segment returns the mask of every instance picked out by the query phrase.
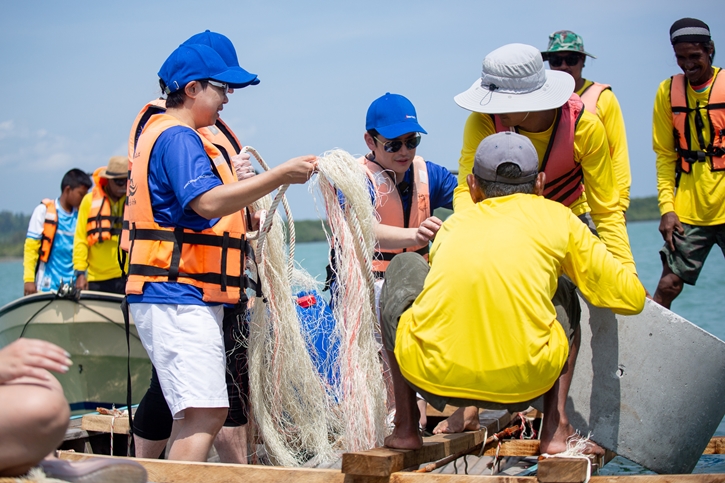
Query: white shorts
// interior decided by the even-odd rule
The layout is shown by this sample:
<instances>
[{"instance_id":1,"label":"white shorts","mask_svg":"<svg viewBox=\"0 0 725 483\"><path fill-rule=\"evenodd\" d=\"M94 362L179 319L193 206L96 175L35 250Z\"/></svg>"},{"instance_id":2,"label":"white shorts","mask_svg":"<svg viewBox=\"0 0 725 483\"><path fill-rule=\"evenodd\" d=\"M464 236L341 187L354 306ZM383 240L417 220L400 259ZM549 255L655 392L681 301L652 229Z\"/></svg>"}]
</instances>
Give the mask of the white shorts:
<instances>
[{"instance_id":1,"label":"white shorts","mask_svg":"<svg viewBox=\"0 0 725 483\"><path fill-rule=\"evenodd\" d=\"M185 408L229 408L225 376L226 364L222 328L224 310L223 305L206 306L166 304L131 303L129 309L142 343L156 369L163 393L174 419L183 419Z\"/></svg>"}]
</instances>

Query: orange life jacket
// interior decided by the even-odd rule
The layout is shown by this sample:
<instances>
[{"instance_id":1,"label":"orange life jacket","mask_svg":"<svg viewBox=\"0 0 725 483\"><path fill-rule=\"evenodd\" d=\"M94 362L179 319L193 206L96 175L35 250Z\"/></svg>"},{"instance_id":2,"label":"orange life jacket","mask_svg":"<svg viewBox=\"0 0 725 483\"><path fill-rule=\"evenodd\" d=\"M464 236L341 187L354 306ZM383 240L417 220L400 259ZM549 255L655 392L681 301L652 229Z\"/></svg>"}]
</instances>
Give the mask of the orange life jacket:
<instances>
[{"instance_id":1,"label":"orange life jacket","mask_svg":"<svg viewBox=\"0 0 725 483\"><path fill-rule=\"evenodd\" d=\"M214 126L200 128L196 131L216 146L220 151L227 163L231 166L230 157L237 154L241 151L242 145L232 131L219 117ZM135 119L130 132L128 142L129 172L130 177L136 147L140 136L149 120L154 114L162 114L166 112L165 99L159 98L148 102L138 114ZM128 232L129 226L127 216L124 211L123 228L120 239L119 263L124 271L125 259L124 251L128 245ZM220 177L217 167L212 162L212 171ZM236 173L232 168L231 172L236 180ZM128 205L128 195L126 202Z\"/></svg>"},{"instance_id":2,"label":"orange life jacket","mask_svg":"<svg viewBox=\"0 0 725 483\"><path fill-rule=\"evenodd\" d=\"M568 101L558 109L553 131L540 167L540 172L546 173L546 183L544 189L544 197L568 206L578 199L584 191L583 176L581 165L574 160L574 140L576 127L583 112L583 104L578 95L572 94ZM503 125L498 115L490 115L494 118L496 132L513 131L518 132L518 128L509 128Z\"/></svg>"},{"instance_id":3,"label":"orange life jacket","mask_svg":"<svg viewBox=\"0 0 725 483\"><path fill-rule=\"evenodd\" d=\"M43 199L40 203L46 206L46 211L41 239L41 245L39 251L39 262L47 263L49 259L55 235L57 230L58 218L55 200L49 199Z\"/></svg>"},{"instance_id":4,"label":"orange life jacket","mask_svg":"<svg viewBox=\"0 0 725 483\"><path fill-rule=\"evenodd\" d=\"M678 173L691 173L692 163L703 162L710 158L712 171L718 171L725 170L725 79L721 80L717 71L710 87L708 102L705 106L697 106L693 108L688 105L687 91L688 81L684 74L679 74L672 77L670 95L672 110L672 119L676 150L679 156ZM701 116L702 109L706 111L710 124L710 143L706 146L703 135L704 127ZM697 129L695 136L699 145L699 149L693 149L692 141L693 137L689 120L690 114L694 114L694 122Z\"/></svg>"},{"instance_id":5,"label":"orange life jacket","mask_svg":"<svg viewBox=\"0 0 725 483\"><path fill-rule=\"evenodd\" d=\"M597 115L597 103L600 96L603 91L608 89L611 90L611 86L606 84L602 84L594 82L586 88L580 95L581 101L583 102L585 109L593 114Z\"/></svg>"},{"instance_id":6,"label":"orange life jacket","mask_svg":"<svg viewBox=\"0 0 725 483\"><path fill-rule=\"evenodd\" d=\"M359 160L366 168L368 176L372 182L376 193L375 200L375 208L380 218L380 224L405 228L416 228L431 216L427 166L424 159L419 156L415 156L412 163L412 186L411 205L407 218L403 206L402 199L394 180L390 173L373 160L364 157ZM413 250L428 259L429 245L425 245L415 246L399 249L376 249L373 265L373 272L384 272L395 255Z\"/></svg>"},{"instance_id":7,"label":"orange life jacket","mask_svg":"<svg viewBox=\"0 0 725 483\"><path fill-rule=\"evenodd\" d=\"M129 225L128 246L122 248L129 250L129 273L126 288L126 294L142 294L145 282L171 282L186 283L202 289L204 302L234 304L240 301L244 287L244 262L247 246L245 237L246 225L243 212L237 212L223 217L212 227L199 231L195 231L178 227L161 227L154 221L148 184L148 168L152 149L158 138L167 129L184 124L175 118L165 114L159 114L149 118L137 143L129 185L128 203L125 211ZM236 182L236 177L225 161L221 151L200 135L202 143L211 163L217 168L221 181L225 184Z\"/></svg>"},{"instance_id":8,"label":"orange life jacket","mask_svg":"<svg viewBox=\"0 0 725 483\"><path fill-rule=\"evenodd\" d=\"M96 169L93 175L94 187L92 191L92 197L91 206L86 224L87 236L87 242L89 247L99 242L111 240L113 236L120 235L121 229L122 217L116 216L112 216L111 207L111 203L104 189L108 182L107 178L101 178L100 174L105 168L101 167Z\"/></svg>"}]
</instances>

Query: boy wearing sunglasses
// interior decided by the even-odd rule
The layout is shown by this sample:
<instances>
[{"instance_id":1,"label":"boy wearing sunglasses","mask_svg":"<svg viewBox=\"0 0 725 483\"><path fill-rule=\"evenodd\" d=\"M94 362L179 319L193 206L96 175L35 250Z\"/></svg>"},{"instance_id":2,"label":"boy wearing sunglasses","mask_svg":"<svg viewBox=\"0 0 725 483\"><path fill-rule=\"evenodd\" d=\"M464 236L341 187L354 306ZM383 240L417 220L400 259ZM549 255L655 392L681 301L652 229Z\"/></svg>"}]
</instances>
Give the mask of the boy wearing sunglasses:
<instances>
[{"instance_id":1,"label":"boy wearing sunglasses","mask_svg":"<svg viewBox=\"0 0 725 483\"><path fill-rule=\"evenodd\" d=\"M115 156L110 158L108 165L97 169L94 173L94 188L83 199L80 205L73 246L73 265L75 272L77 289L123 294L125 289L125 281L118 263L118 247L122 224L128 178L128 159L124 156Z\"/></svg>"},{"instance_id":2,"label":"boy wearing sunglasses","mask_svg":"<svg viewBox=\"0 0 725 483\"><path fill-rule=\"evenodd\" d=\"M396 254L413 250L427 258L429 242L434 238L442 223L440 219L432 215L435 209L440 207L452 209L453 193L457 184L455 176L446 168L425 160L415 154L421 139L421 134L427 134L418 122L416 111L412 103L402 95L386 93L371 104L367 112L365 142L370 151L361 161L366 167L371 183L371 191L380 222L374 229L379 246L372 266L378 278L382 278L389 263Z\"/></svg>"},{"instance_id":3,"label":"boy wearing sunglasses","mask_svg":"<svg viewBox=\"0 0 725 483\"><path fill-rule=\"evenodd\" d=\"M549 37L549 42L547 50L541 52L543 60L548 62L551 69L568 73L575 79L575 93L579 95L586 109L593 114L597 115L604 125L606 131L613 168L619 190L620 198L619 205L624 213L628 209L630 198L631 175L626 134L622 112L617 99L609 85L597 83L582 77L582 70L585 65L586 56L597 58L591 54L585 51L582 38L575 33L567 30L553 32Z\"/></svg>"}]
</instances>

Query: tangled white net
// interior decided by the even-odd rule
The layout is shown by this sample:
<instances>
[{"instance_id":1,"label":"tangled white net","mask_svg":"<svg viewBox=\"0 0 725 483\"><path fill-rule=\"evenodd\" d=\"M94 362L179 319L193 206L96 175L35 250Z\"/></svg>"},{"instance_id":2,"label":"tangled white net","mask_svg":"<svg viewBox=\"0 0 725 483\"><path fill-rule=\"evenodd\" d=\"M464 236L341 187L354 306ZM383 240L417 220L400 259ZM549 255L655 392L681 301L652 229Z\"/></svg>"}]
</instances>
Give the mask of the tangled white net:
<instances>
[{"instance_id":1,"label":"tangled white net","mask_svg":"<svg viewBox=\"0 0 725 483\"><path fill-rule=\"evenodd\" d=\"M311 276L293 264L294 234L290 209L283 200L290 226L290 253L286 249L282 219L273 209L282 197L282 188L272 203L269 196L255 204L254 210L267 210L271 229L266 235L262 228L255 252L265 297L254 299L248 342L251 410L268 454L275 464L290 466L328 462L336 458L340 452L367 449L381 444L385 434L386 401L378 345L375 340L375 324L373 280L371 264L375 242L373 231L374 211L369 199L364 171L351 154L335 149L318 158L318 173L310 183L322 193L330 227L328 236L336 251L338 289L335 294L334 326L304 324L300 320L293 295L298 291L315 289L319 285ZM325 354L315 352L313 340L321 330L327 331L328 349ZM266 164L252 148L247 148L267 170ZM344 195L346 202L341 207L337 191Z\"/></svg>"}]
</instances>

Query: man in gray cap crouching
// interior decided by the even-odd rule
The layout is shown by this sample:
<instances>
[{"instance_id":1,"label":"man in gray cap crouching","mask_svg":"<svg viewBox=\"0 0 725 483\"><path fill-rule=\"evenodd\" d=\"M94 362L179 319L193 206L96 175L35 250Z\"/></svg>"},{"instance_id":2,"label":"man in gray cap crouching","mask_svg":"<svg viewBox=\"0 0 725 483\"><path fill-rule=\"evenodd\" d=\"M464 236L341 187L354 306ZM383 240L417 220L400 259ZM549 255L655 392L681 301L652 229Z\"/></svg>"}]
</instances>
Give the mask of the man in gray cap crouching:
<instances>
[{"instance_id":1,"label":"man in gray cap crouching","mask_svg":"<svg viewBox=\"0 0 725 483\"><path fill-rule=\"evenodd\" d=\"M447 405L521 410L543 394L545 417L541 435L541 453L555 454L566 450L566 439L574 433L564 409L580 342L579 313L559 318L551 300L557 288L557 278L564 272L593 304L621 314L638 314L644 307L645 291L635 274L620 263L567 206L541 197L547 176L540 172L536 150L527 138L511 131L487 136L477 148L471 173L466 178L474 208L455 212L440 228L430 252L430 265L417 253L402 253L390 261L381 297L383 335L395 387L396 415L395 430L384 442L389 448L414 449L421 447L415 392L421 394L435 409L442 410ZM603 454L602 448L589 441L586 452Z\"/></svg>"}]
</instances>

